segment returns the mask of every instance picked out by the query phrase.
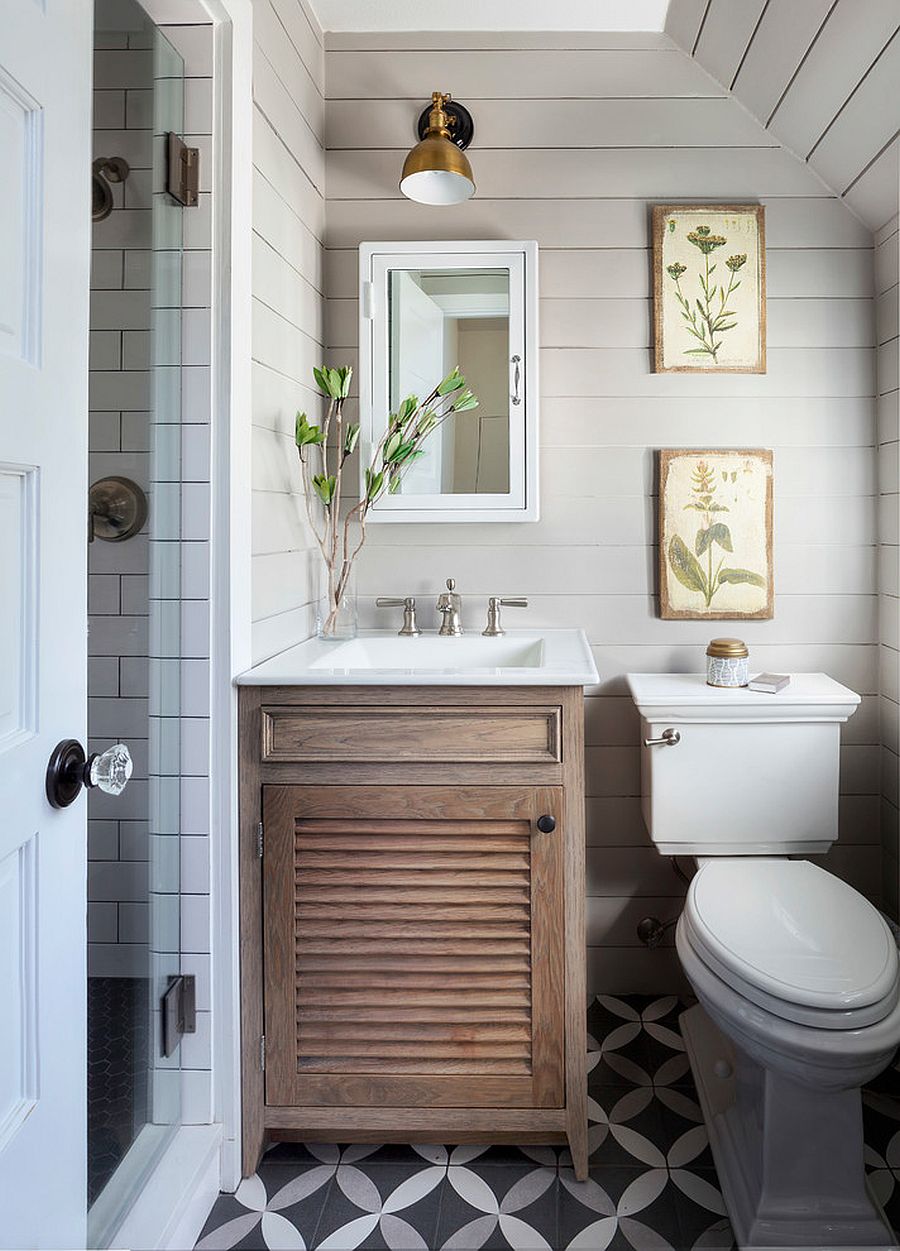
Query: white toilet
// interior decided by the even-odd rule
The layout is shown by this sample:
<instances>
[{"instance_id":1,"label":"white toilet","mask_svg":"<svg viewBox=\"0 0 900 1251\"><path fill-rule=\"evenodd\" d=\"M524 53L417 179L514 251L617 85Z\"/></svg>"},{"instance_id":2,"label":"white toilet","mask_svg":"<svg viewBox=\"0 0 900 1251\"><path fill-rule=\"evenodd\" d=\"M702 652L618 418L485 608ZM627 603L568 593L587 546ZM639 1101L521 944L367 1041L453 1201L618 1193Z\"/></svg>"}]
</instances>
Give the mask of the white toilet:
<instances>
[{"instance_id":1,"label":"white toilet","mask_svg":"<svg viewBox=\"0 0 900 1251\"><path fill-rule=\"evenodd\" d=\"M632 674L627 681L642 718L642 807L649 834L662 854L694 856L697 866L675 934L679 958L700 1003L680 1019L728 1212L740 1247L896 1247L882 1211L865 1184L860 1087L888 1065L900 1040L900 980L896 942L882 915L855 890L802 856L826 851L837 838L840 727L855 711L860 696L823 674L797 674L778 695L709 687L702 675Z\"/></svg>"}]
</instances>

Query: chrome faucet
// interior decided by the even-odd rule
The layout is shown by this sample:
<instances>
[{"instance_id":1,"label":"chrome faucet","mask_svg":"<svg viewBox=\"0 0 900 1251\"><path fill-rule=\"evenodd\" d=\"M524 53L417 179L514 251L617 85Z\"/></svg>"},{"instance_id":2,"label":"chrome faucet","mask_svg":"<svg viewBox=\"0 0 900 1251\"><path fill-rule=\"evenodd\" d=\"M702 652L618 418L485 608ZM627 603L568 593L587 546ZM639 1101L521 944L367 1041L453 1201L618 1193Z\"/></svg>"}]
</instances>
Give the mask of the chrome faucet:
<instances>
[{"instance_id":1,"label":"chrome faucet","mask_svg":"<svg viewBox=\"0 0 900 1251\"><path fill-rule=\"evenodd\" d=\"M408 596L403 598L385 597L378 597L375 602L377 607L404 607L403 624L397 635L404 637L417 637L421 633L417 625L416 616L416 601L414 597Z\"/></svg>"},{"instance_id":2,"label":"chrome faucet","mask_svg":"<svg viewBox=\"0 0 900 1251\"><path fill-rule=\"evenodd\" d=\"M458 636L464 634L460 619L461 599L459 595L455 593L455 579L449 578L446 582L447 591L440 594L437 601L436 610L442 614L442 621L438 632L439 636Z\"/></svg>"},{"instance_id":3,"label":"chrome faucet","mask_svg":"<svg viewBox=\"0 0 900 1251\"><path fill-rule=\"evenodd\" d=\"M500 611L501 606L514 607L528 607L528 600L524 598L508 598L490 597L488 601L488 609L487 624L482 634L486 637L500 637L506 633L501 624Z\"/></svg>"}]
</instances>

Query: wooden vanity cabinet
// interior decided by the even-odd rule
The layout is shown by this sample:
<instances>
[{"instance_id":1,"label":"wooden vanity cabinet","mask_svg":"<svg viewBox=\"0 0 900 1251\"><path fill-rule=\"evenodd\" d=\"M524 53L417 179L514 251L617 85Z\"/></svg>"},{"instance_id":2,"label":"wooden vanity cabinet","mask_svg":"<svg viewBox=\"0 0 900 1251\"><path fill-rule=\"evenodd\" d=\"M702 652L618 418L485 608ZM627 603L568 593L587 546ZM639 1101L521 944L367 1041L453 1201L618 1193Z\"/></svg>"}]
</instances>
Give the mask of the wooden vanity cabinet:
<instances>
[{"instance_id":1,"label":"wooden vanity cabinet","mask_svg":"<svg viewBox=\"0 0 900 1251\"><path fill-rule=\"evenodd\" d=\"M245 687L240 690L242 851L241 885L244 1171L254 1172L266 1137L317 1141L570 1142L578 1176L586 1174L583 876L582 695L581 688L353 688Z\"/></svg>"}]
</instances>

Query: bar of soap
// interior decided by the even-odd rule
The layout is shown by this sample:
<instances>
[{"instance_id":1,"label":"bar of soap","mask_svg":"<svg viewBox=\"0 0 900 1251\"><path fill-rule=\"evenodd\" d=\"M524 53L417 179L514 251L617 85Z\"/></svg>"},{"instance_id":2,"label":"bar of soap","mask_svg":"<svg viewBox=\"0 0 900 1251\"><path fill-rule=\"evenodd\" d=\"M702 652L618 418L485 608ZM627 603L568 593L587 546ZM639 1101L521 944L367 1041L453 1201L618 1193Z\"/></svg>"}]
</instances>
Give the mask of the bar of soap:
<instances>
[{"instance_id":1,"label":"bar of soap","mask_svg":"<svg viewBox=\"0 0 900 1251\"><path fill-rule=\"evenodd\" d=\"M776 693L790 684L790 676L782 674L762 673L753 678L748 684L749 689L769 693Z\"/></svg>"}]
</instances>

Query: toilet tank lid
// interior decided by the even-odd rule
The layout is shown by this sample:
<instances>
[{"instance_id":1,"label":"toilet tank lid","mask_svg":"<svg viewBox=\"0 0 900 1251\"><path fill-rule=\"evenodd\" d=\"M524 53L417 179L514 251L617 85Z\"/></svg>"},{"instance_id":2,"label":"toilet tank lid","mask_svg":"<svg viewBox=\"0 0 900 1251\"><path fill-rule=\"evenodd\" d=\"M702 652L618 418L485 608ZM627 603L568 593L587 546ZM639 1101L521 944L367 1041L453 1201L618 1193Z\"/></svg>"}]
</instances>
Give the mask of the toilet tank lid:
<instances>
[{"instance_id":1,"label":"toilet tank lid","mask_svg":"<svg viewBox=\"0 0 900 1251\"><path fill-rule=\"evenodd\" d=\"M742 688L709 687L704 674L628 673L626 678L632 698L643 716L649 720L679 717L684 720L723 721L802 721L845 721L851 716L860 702L860 695L823 673L794 673L788 686L773 694Z\"/></svg>"},{"instance_id":2,"label":"toilet tank lid","mask_svg":"<svg viewBox=\"0 0 900 1251\"><path fill-rule=\"evenodd\" d=\"M705 861L691 882L685 908L704 946L727 967L768 994L794 1003L825 1009L843 1010L876 1004L889 993L897 978L898 960L894 936L877 910L851 886L808 860L742 857Z\"/></svg>"}]
</instances>

